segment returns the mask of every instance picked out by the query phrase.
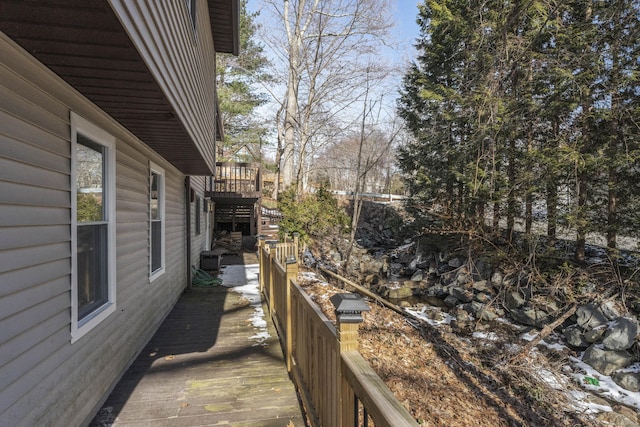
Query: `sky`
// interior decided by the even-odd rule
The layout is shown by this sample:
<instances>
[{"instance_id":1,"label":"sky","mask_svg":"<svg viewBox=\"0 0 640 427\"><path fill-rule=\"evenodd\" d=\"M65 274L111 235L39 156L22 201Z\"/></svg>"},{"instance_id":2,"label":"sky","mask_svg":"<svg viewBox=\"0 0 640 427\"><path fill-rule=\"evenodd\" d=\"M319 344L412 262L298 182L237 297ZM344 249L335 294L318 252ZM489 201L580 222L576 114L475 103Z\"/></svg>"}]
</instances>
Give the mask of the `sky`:
<instances>
[{"instance_id":1,"label":"sky","mask_svg":"<svg viewBox=\"0 0 640 427\"><path fill-rule=\"evenodd\" d=\"M396 24L392 30L392 35L399 43L401 47L397 50L389 50L389 55L395 56L398 61L406 62L416 56L413 46L418 35L419 31L416 21L418 10L418 5L424 0L391 0L392 8L392 16ZM248 11L254 11L259 10L261 6L261 0L248 0Z\"/></svg>"},{"instance_id":2,"label":"sky","mask_svg":"<svg viewBox=\"0 0 640 427\"><path fill-rule=\"evenodd\" d=\"M389 0L391 9L389 15L395 25L390 31L390 39L395 42L393 48L382 48L380 55L388 65L397 65L399 70L393 81L388 82L391 86L399 88L405 69L416 56L414 45L419 34L419 30L416 20L418 12L418 4L424 3L424 0ZM269 11L262 11L256 21L262 26L262 31L269 32L269 26L279 24L268 22ZM249 12L260 11L264 5L262 0L248 0L247 7ZM257 114L267 117L274 113L275 107L270 103L258 109ZM385 102L389 102L393 110L395 103L395 96L385 96ZM270 57L269 47L265 45L265 53ZM278 93L278 87L269 90Z\"/></svg>"}]
</instances>

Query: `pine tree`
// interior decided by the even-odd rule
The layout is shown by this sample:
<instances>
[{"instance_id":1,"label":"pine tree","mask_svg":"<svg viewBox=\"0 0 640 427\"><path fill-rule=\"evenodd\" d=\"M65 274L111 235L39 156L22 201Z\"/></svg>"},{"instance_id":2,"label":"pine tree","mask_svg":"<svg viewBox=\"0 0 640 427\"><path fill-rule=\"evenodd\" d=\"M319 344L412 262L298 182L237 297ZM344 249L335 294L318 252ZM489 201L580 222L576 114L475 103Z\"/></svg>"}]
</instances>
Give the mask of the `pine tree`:
<instances>
[{"instance_id":1,"label":"pine tree","mask_svg":"<svg viewBox=\"0 0 640 427\"><path fill-rule=\"evenodd\" d=\"M241 145L248 144L254 146L254 153L258 155L262 138L267 130L254 113L257 107L267 102L267 97L260 93L259 86L270 82L273 78L266 72L269 62L263 48L255 39L257 28L255 21L259 12L251 13L247 11L247 0L242 0L240 6L240 53L237 57L230 54L217 54L217 81L218 95L225 134L223 144L222 157L227 158L235 152Z\"/></svg>"}]
</instances>

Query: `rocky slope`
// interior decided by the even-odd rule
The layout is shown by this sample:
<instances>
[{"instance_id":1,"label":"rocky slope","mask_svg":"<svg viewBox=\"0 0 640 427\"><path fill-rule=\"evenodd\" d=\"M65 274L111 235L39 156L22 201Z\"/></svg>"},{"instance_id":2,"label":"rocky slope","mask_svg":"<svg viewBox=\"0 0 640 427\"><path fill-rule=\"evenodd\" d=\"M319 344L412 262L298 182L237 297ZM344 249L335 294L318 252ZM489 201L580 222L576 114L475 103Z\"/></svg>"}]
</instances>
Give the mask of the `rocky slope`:
<instances>
[{"instance_id":1,"label":"rocky slope","mask_svg":"<svg viewBox=\"0 0 640 427\"><path fill-rule=\"evenodd\" d=\"M371 245L369 249L359 248L347 265L343 257L346 252L343 238L322 242L305 255L305 262L311 270L321 266L340 272L404 307L404 316L375 305L362 328L361 349L374 368L418 419L426 425L505 425L549 426L554 425L604 425L637 426L640 407L640 348L637 341L638 321L637 283L604 265L542 270L534 263L499 260L485 253L478 255L445 249L435 239L413 238L399 244L391 240L395 232L389 224L397 224L397 218L378 212L365 217L363 229L369 231L360 241ZM332 310L327 298L340 289L320 277L305 276L303 283L330 317Z\"/></svg>"}]
</instances>

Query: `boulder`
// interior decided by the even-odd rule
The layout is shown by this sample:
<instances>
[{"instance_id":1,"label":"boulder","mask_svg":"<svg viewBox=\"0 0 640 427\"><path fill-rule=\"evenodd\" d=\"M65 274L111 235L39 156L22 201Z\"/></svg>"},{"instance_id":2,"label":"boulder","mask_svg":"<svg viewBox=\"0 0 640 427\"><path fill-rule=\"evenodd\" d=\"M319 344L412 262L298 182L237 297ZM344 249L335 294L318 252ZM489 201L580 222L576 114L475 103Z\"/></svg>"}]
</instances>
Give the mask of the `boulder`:
<instances>
[{"instance_id":1,"label":"boulder","mask_svg":"<svg viewBox=\"0 0 640 427\"><path fill-rule=\"evenodd\" d=\"M611 377L614 382L621 387L627 390L634 392L640 392L640 373L630 372L617 372L619 373L614 373Z\"/></svg>"},{"instance_id":2,"label":"boulder","mask_svg":"<svg viewBox=\"0 0 640 427\"><path fill-rule=\"evenodd\" d=\"M593 344L584 352L582 359L584 362L591 366L603 375L610 375L617 370L629 366L632 362L632 356L627 352L623 350L614 351L602 349Z\"/></svg>"},{"instance_id":3,"label":"boulder","mask_svg":"<svg viewBox=\"0 0 640 427\"><path fill-rule=\"evenodd\" d=\"M605 348L609 350L625 350L631 348L635 341L635 338L638 333L638 324L636 319L625 317L620 317L612 322L605 334L602 343Z\"/></svg>"},{"instance_id":4,"label":"boulder","mask_svg":"<svg viewBox=\"0 0 640 427\"><path fill-rule=\"evenodd\" d=\"M444 300L444 302L447 306L452 307L453 307L457 306L460 302L457 298L452 295L448 295Z\"/></svg>"},{"instance_id":5,"label":"boulder","mask_svg":"<svg viewBox=\"0 0 640 427\"><path fill-rule=\"evenodd\" d=\"M541 310L529 307L524 307L511 311L511 317L517 322L525 325L537 327L542 327L548 322L549 318L548 314Z\"/></svg>"},{"instance_id":6,"label":"boulder","mask_svg":"<svg viewBox=\"0 0 640 427\"><path fill-rule=\"evenodd\" d=\"M578 325L571 325L563 330L563 334L567 342L571 347L578 348L587 348L590 344L585 338L581 329Z\"/></svg>"},{"instance_id":7,"label":"boulder","mask_svg":"<svg viewBox=\"0 0 640 427\"><path fill-rule=\"evenodd\" d=\"M461 268L457 273L456 275L455 282L460 285L464 285L470 283L474 282L473 281L472 275L467 272L465 268Z\"/></svg>"},{"instance_id":8,"label":"boulder","mask_svg":"<svg viewBox=\"0 0 640 427\"><path fill-rule=\"evenodd\" d=\"M469 290L467 290L457 286L451 286L449 290L450 295L454 296L457 299L464 303L467 303L472 301L474 297L474 293Z\"/></svg>"},{"instance_id":9,"label":"boulder","mask_svg":"<svg viewBox=\"0 0 640 427\"><path fill-rule=\"evenodd\" d=\"M412 274L411 281L418 282L422 281L424 278L424 274L423 270L419 269Z\"/></svg>"},{"instance_id":10,"label":"boulder","mask_svg":"<svg viewBox=\"0 0 640 427\"><path fill-rule=\"evenodd\" d=\"M436 297L444 299L448 294L448 293L442 285L438 284L432 286L427 289L426 294L428 296Z\"/></svg>"},{"instance_id":11,"label":"boulder","mask_svg":"<svg viewBox=\"0 0 640 427\"><path fill-rule=\"evenodd\" d=\"M594 343L597 342L603 337L606 330L606 326L604 325L599 327L598 327L588 331L585 331L583 335L586 341L590 343Z\"/></svg>"},{"instance_id":12,"label":"boulder","mask_svg":"<svg viewBox=\"0 0 640 427\"><path fill-rule=\"evenodd\" d=\"M576 312L577 320L578 325L585 330L592 329L607 323L607 319L599 308L593 304L579 306Z\"/></svg>"},{"instance_id":13,"label":"boulder","mask_svg":"<svg viewBox=\"0 0 640 427\"><path fill-rule=\"evenodd\" d=\"M480 292L476 294L475 293L474 300L475 301L485 304L491 301L492 297L488 294L483 292Z\"/></svg>"},{"instance_id":14,"label":"boulder","mask_svg":"<svg viewBox=\"0 0 640 427\"><path fill-rule=\"evenodd\" d=\"M499 271L497 271L492 274L490 281L491 283L494 287L501 287L503 284L503 274Z\"/></svg>"},{"instance_id":15,"label":"boulder","mask_svg":"<svg viewBox=\"0 0 640 427\"><path fill-rule=\"evenodd\" d=\"M525 298L521 294L517 292L508 292L505 296L504 304L506 308L510 310L514 310L519 308L523 306L526 302Z\"/></svg>"},{"instance_id":16,"label":"boulder","mask_svg":"<svg viewBox=\"0 0 640 427\"><path fill-rule=\"evenodd\" d=\"M390 299L400 299L407 298L413 296L413 290L411 287L401 286L402 287L389 288L388 297Z\"/></svg>"},{"instance_id":17,"label":"boulder","mask_svg":"<svg viewBox=\"0 0 640 427\"><path fill-rule=\"evenodd\" d=\"M606 424L618 427L639 427L640 425L634 421L616 412L603 412L595 416L597 420Z\"/></svg>"},{"instance_id":18,"label":"boulder","mask_svg":"<svg viewBox=\"0 0 640 427\"><path fill-rule=\"evenodd\" d=\"M473 289L479 292L485 292L489 291L490 287L488 282L485 280L478 280L480 281L475 281L472 285Z\"/></svg>"},{"instance_id":19,"label":"boulder","mask_svg":"<svg viewBox=\"0 0 640 427\"><path fill-rule=\"evenodd\" d=\"M613 301L606 301L601 304L599 308L601 308L600 309L607 319L612 320L617 319L615 318L621 317L621 314L616 306L615 302Z\"/></svg>"},{"instance_id":20,"label":"boulder","mask_svg":"<svg viewBox=\"0 0 640 427\"><path fill-rule=\"evenodd\" d=\"M481 320L488 321L493 321L498 317L496 313L489 307L485 304L475 301L474 301L469 304L468 305L471 312L475 317Z\"/></svg>"},{"instance_id":21,"label":"boulder","mask_svg":"<svg viewBox=\"0 0 640 427\"><path fill-rule=\"evenodd\" d=\"M452 257L448 262L448 266L454 268L458 268L462 266L464 262L464 259L459 257Z\"/></svg>"}]
</instances>

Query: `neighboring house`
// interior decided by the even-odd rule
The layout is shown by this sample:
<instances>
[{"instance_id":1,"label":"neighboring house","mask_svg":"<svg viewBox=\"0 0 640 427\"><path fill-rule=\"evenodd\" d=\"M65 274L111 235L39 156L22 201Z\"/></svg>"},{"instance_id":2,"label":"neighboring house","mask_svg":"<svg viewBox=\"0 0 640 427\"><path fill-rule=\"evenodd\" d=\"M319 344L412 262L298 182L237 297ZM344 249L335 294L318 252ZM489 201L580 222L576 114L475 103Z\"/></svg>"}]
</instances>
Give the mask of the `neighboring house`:
<instances>
[{"instance_id":1,"label":"neighboring house","mask_svg":"<svg viewBox=\"0 0 640 427\"><path fill-rule=\"evenodd\" d=\"M200 252L208 246L205 177L214 173L216 133L219 137L215 82L215 52L238 53L238 0L74 0L56 1L0 0L0 426L82 425L88 423L132 361L159 326L190 281L190 266L198 264Z\"/></svg>"}]
</instances>

